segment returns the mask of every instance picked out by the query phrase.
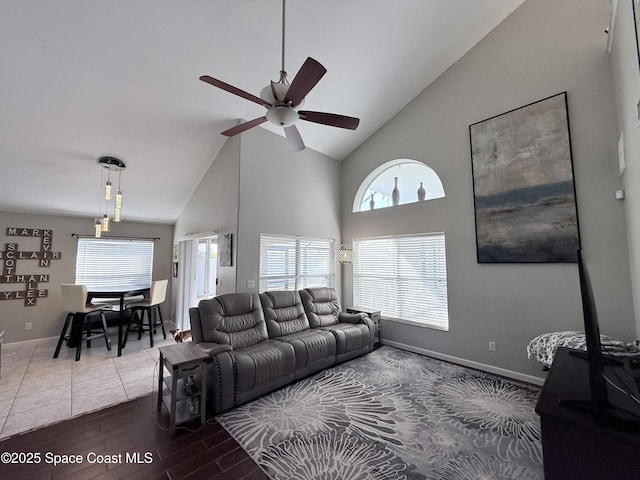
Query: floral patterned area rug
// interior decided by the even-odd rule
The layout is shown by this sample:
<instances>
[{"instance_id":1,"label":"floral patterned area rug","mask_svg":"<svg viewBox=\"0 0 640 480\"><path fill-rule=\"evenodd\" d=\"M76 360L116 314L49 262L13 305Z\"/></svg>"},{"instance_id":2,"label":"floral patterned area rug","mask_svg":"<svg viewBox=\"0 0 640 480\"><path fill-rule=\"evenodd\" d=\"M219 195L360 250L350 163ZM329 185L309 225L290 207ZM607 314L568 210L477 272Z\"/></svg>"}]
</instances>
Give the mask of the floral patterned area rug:
<instances>
[{"instance_id":1,"label":"floral patterned area rug","mask_svg":"<svg viewBox=\"0 0 640 480\"><path fill-rule=\"evenodd\" d=\"M218 421L243 447L272 480L328 480L417 479L440 480L543 480L541 436L539 420L534 410L539 388L387 346L312 376L216 417Z\"/></svg>"}]
</instances>

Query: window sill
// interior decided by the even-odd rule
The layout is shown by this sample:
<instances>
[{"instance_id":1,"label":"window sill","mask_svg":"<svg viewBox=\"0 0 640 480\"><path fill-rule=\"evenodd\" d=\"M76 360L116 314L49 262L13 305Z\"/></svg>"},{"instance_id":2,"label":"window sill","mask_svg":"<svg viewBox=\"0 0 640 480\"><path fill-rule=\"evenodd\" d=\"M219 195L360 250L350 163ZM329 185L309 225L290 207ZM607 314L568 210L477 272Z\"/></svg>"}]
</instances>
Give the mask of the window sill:
<instances>
[{"instance_id":1,"label":"window sill","mask_svg":"<svg viewBox=\"0 0 640 480\"><path fill-rule=\"evenodd\" d=\"M449 331L449 328L442 327L418 321L412 320L402 319L382 316L383 321L388 322L386 321L405 324L419 327L432 329L440 331Z\"/></svg>"}]
</instances>

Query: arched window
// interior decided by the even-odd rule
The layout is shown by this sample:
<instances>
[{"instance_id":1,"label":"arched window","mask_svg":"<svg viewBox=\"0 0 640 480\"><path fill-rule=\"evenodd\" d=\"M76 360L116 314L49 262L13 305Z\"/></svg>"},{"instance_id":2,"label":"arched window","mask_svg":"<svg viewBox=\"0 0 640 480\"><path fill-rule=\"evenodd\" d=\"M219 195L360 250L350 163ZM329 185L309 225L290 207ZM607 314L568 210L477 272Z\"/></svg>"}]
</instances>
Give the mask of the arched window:
<instances>
[{"instance_id":1,"label":"arched window","mask_svg":"<svg viewBox=\"0 0 640 480\"><path fill-rule=\"evenodd\" d=\"M396 159L387 162L377 168L368 175L359 188L355 197L352 211L357 212L394 206L393 197L396 187L399 200L398 205L422 201L420 194L424 188L424 200L428 200L445 197L445 193L440 179L434 170L420 161L409 159Z\"/></svg>"}]
</instances>

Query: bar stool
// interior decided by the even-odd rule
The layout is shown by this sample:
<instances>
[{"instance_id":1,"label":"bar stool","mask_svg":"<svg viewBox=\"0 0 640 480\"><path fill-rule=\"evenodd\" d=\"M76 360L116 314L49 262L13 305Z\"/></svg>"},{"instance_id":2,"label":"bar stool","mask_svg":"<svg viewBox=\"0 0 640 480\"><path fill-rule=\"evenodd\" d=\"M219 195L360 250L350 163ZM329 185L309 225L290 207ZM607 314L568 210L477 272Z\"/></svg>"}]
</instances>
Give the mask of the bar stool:
<instances>
[{"instance_id":1,"label":"bar stool","mask_svg":"<svg viewBox=\"0 0 640 480\"><path fill-rule=\"evenodd\" d=\"M82 341L87 340L87 348L91 348L91 340L100 337L104 337L107 348L107 350L111 351L111 343L109 338L104 310L108 310L112 306L105 304L87 304L87 286L79 284L62 284L62 307L70 313L68 313L54 353L53 358L57 358L63 341L67 340L70 347L76 346L76 353L75 360L79 361L81 354ZM92 317L96 315L100 315L102 323L102 330L100 333L92 334ZM67 335L67 330L71 322L71 332Z\"/></svg>"},{"instance_id":2,"label":"bar stool","mask_svg":"<svg viewBox=\"0 0 640 480\"><path fill-rule=\"evenodd\" d=\"M150 335L150 346L154 347L154 334L158 324L161 326L163 337L167 338L163 322L160 306L166 299L166 292L168 283L168 279L164 279L151 282L149 298L127 304L126 308L132 310L132 314L131 319L127 327L123 345L126 345L127 340L131 325L134 321L137 325L138 335L138 340L141 339L142 333L145 329L144 318L146 312L148 319L148 328Z\"/></svg>"}]
</instances>

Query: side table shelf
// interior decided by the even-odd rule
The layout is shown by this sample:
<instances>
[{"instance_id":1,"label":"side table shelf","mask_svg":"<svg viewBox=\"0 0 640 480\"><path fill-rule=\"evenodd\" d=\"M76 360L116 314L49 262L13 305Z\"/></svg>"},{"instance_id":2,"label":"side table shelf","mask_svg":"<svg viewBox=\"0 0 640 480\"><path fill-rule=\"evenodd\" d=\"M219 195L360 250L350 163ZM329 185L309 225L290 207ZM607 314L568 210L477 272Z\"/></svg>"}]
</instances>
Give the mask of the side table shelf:
<instances>
[{"instance_id":1,"label":"side table shelf","mask_svg":"<svg viewBox=\"0 0 640 480\"><path fill-rule=\"evenodd\" d=\"M172 435L175 431L176 425L200 418L202 425L206 420L206 372L205 367L208 359L208 355L190 342L186 342L159 348L160 356L160 364L158 378L158 397L157 406L159 412L163 404L170 413L170 429ZM187 391L188 381L191 391ZM165 368L169 374L165 376Z\"/></svg>"}]
</instances>

